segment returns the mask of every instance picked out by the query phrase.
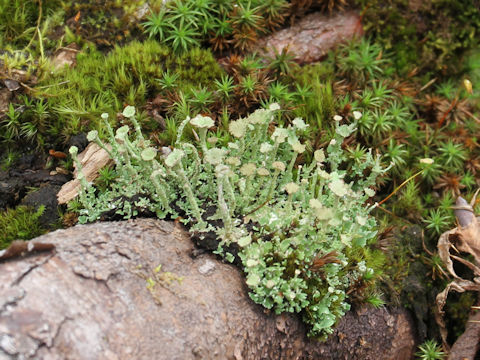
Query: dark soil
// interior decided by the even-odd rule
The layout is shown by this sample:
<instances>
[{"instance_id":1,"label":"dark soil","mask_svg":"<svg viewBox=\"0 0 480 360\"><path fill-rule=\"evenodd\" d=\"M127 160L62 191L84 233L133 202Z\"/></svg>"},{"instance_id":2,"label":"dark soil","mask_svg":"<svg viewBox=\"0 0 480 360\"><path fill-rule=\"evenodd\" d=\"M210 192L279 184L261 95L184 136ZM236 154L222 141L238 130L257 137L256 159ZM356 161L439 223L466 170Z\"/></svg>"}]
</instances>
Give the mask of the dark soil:
<instances>
[{"instance_id":1,"label":"dark soil","mask_svg":"<svg viewBox=\"0 0 480 360\"><path fill-rule=\"evenodd\" d=\"M59 213L59 209L56 195L63 184L71 180L72 176L60 173L55 170L58 160L47 154L36 151L23 154L19 159L12 164L8 170L0 170L0 211L9 208L14 208L18 205L26 205L36 209L41 205L45 206L44 212L40 219L41 224L47 228L51 225L58 223L60 219ZM82 133L71 138L67 146L68 147L75 145L79 148L79 151L83 151L87 144L86 136ZM47 164L51 164L47 170Z\"/></svg>"}]
</instances>

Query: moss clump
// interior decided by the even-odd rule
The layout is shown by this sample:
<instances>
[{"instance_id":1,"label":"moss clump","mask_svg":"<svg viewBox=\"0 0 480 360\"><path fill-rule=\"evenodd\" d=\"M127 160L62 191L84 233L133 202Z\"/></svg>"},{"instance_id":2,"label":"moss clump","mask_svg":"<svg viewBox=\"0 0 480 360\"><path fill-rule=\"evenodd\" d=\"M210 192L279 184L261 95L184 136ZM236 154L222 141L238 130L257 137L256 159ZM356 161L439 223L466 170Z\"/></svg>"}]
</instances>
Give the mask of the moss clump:
<instances>
[{"instance_id":1,"label":"moss clump","mask_svg":"<svg viewBox=\"0 0 480 360\"><path fill-rule=\"evenodd\" d=\"M285 0L279 0L267 2L256 0L220 1L174 0L168 2L158 11L152 11L143 25L146 32L150 37L154 37L167 44L177 53L183 52L208 41L215 51L221 51L233 47L241 51L252 49L261 36L268 33L282 24L289 11L289 3Z\"/></svg>"},{"instance_id":2,"label":"moss clump","mask_svg":"<svg viewBox=\"0 0 480 360\"><path fill-rule=\"evenodd\" d=\"M14 209L7 209L0 213L0 249L8 247L11 242L18 239L28 240L45 233L45 231L40 224L39 219L44 211L44 206L41 206L36 210L26 206L18 206Z\"/></svg>"},{"instance_id":3,"label":"moss clump","mask_svg":"<svg viewBox=\"0 0 480 360\"><path fill-rule=\"evenodd\" d=\"M161 88L159 81L167 70L178 74L177 85L184 90L199 85L207 85L214 81L222 72L211 53L206 50L194 49L178 57L172 57L169 49L152 40L144 42L134 41L123 47L117 47L106 56L94 49L87 49L78 55L76 68L70 69L65 69L57 75L39 85L48 86L42 95L46 96L48 106L51 110L51 121L46 132L53 138L61 136L64 140L76 133L90 129L97 129L101 134L104 129L102 123L97 120L103 112L115 113L121 111L125 104L134 104L140 107L144 105L147 99L153 97Z\"/></svg>"},{"instance_id":4,"label":"moss clump","mask_svg":"<svg viewBox=\"0 0 480 360\"><path fill-rule=\"evenodd\" d=\"M40 2L29 0L0 0L0 49L7 47L23 47L31 44L32 40L36 35L36 28L40 19L41 25L39 31L43 33L59 22L59 16L62 12L61 5L62 1L58 0L52 0ZM41 21L48 18L48 21ZM55 13L57 16L53 16Z\"/></svg>"},{"instance_id":5,"label":"moss clump","mask_svg":"<svg viewBox=\"0 0 480 360\"><path fill-rule=\"evenodd\" d=\"M134 36L138 36L140 32L138 21L142 11L142 7L145 6L146 0L126 0L122 1L112 0L80 0L65 5L66 24L68 28L66 32L71 35L93 42L99 46L106 47L113 47L113 45L130 39ZM162 2L159 0L149 1L150 5L156 7Z\"/></svg>"},{"instance_id":6,"label":"moss clump","mask_svg":"<svg viewBox=\"0 0 480 360\"><path fill-rule=\"evenodd\" d=\"M292 75L294 82L297 86L297 94L299 98L296 105L302 105L295 108L294 115L307 119L310 125L316 127L315 132L319 132L333 124L331 120L335 114L335 101L332 89L332 85L334 74L334 69L330 61L325 63L316 63L299 68ZM308 89L306 93L302 94L298 89Z\"/></svg>"},{"instance_id":7,"label":"moss clump","mask_svg":"<svg viewBox=\"0 0 480 360\"><path fill-rule=\"evenodd\" d=\"M466 50L471 48L478 43L478 36L480 29L480 9L474 0L457 1L443 0L422 1L394 0L356 0L356 3L365 9L364 20L366 32L374 36L387 50L392 50L396 55L394 60L397 68L403 72L409 71L415 65L426 73L440 71L447 75L451 71L455 71L456 60Z\"/></svg>"},{"instance_id":8,"label":"moss clump","mask_svg":"<svg viewBox=\"0 0 480 360\"><path fill-rule=\"evenodd\" d=\"M214 81L215 79L219 79L223 72L210 51L198 48L194 48L178 56L170 56L165 64L165 69L178 74L178 88L183 91L195 87L204 86L213 87Z\"/></svg>"}]
</instances>

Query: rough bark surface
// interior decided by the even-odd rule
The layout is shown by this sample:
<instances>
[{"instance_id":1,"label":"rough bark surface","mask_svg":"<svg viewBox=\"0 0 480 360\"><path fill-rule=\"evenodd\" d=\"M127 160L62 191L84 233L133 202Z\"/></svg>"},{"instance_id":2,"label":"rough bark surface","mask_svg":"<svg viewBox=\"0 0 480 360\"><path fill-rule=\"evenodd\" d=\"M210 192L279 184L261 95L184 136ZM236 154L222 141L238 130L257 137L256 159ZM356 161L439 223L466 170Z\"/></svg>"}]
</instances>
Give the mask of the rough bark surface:
<instances>
[{"instance_id":1,"label":"rough bark surface","mask_svg":"<svg viewBox=\"0 0 480 360\"><path fill-rule=\"evenodd\" d=\"M296 315L275 316L250 300L241 272L232 265L224 264L209 253L195 257L195 249L187 234L176 224L150 219L138 219L124 222L82 225L48 234L33 240L28 247L15 242L19 253L29 252L22 257L15 257L15 251L8 252L8 258L0 262L0 359L24 358L29 359L203 359L411 359L415 344L414 327L407 311L367 308L347 314L327 342L321 343L306 338L306 329Z\"/></svg>"},{"instance_id":2,"label":"rough bark surface","mask_svg":"<svg viewBox=\"0 0 480 360\"><path fill-rule=\"evenodd\" d=\"M480 349L480 311L469 317L469 321L466 326L464 333L458 338L450 350L448 360L473 360L477 358L476 356Z\"/></svg>"},{"instance_id":3,"label":"rough bark surface","mask_svg":"<svg viewBox=\"0 0 480 360\"><path fill-rule=\"evenodd\" d=\"M360 16L354 12L347 12L334 15L328 15L317 13L313 13L305 17L293 26L276 32L269 36L259 42L258 49L264 49L267 55L273 57L275 48L279 53L285 48L295 55L295 60L300 63L309 63L319 60L326 55L328 51L340 43L351 39L355 36L359 36L363 35L363 30Z\"/></svg>"}]
</instances>

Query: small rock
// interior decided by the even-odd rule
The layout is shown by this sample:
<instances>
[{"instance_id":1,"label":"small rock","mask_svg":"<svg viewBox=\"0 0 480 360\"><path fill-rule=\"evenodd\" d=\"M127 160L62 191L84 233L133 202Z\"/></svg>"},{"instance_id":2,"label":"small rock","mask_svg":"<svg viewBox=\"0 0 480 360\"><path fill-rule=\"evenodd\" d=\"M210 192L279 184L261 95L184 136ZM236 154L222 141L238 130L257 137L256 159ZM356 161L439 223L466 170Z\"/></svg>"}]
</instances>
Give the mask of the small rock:
<instances>
[{"instance_id":1,"label":"small rock","mask_svg":"<svg viewBox=\"0 0 480 360\"><path fill-rule=\"evenodd\" d=\"M19 194L20 190L24 187L24 182L19 178L5 178L4 180L0 179L0 209L5 209L7 206L12 208L19 199Z\"/></svg>"},{"instance_id":2,"label":"small rock","mask_svg":"<svg viewBox=\"0 0 480 360\"><path fill-rule=\"evenodd\" d=\"M69 175L70 173L69 171L64 168L60 167L56 167L55 170L56 174Z\"/></svg>"},{"instance_id":3,"label":"small rock","mask_svg":"<svg viewBox=\"0 0 480 360\"><path fill-rule=\"evenodd\" d=\"M198 270L201 274L206 275L215 270L215 263L210 260L207 259L201 266L199 266Z\"/></svg>"},{"instance_id":4,"label":"small rock","mask_svg":"<svg viewBox=\"0 0 480 360\"><path fill-rule=\"evenodd\" d=\"M16 339L6 334L1 337L0 342L0 347L7 353L11 355L15 355L19 353L18 352L15 342L15 340Z\"/></svg>"},{"instance_id":5,"label":"small rock","mask_svg":"<svg viewBox=\"0 0 480 360\"><path fill-rule=\"evenodd\" d=\"M140 21L146 17L150 10L148 3L146 3L141 6L135 11L134 16L135 20Z\"/></svg>"},{"instance_id":6,"label":"small rock","mask_svg":"<svg viewBox=\"0 0 480 360\"><path fill-rule=\"evenodd\" d=\"M54 223L59 220L58 209L57 211L58 204L56 196L61 186L48 184L41 187L37 190L26 195L22 201L22 204L33 207L37 210L39 206L44 205L45 209L42 215L39 220L44 225L49 225Z\"/></svg>"},{"instance_id":7,"label":"small rock","mask_svg":"<svg viewBox=\"0 0 480 360\"><path fill-rule=\"evenodd\" d=\"M11 92L18 90L20 88L20 84L17 81L9 79L6 79L3 81L8 90Z\"/></svg>"},{"instance_id":8,"label":"small rock","mask_svg":"<svg viewBox=\"0 0 480 360\"><path fill-rule=\"evenodd\" d=\"M67 151L71 146L75 146L78 148L78 152L80 153L87 147L88 143L85 133L79 133L79 134L72 136L68 142L68 146Z\"/></svg>"},{"instance_id":9,"label":"small rock","mask_svg":"<svg viewBox=\"0 0 480 360\"><path fill-rule=\"evenodd\" d=\"M63 48L57 52L55 56L52 60L54 66L56 70L61 69L66 66L71 67L76 66L76 58L79 51L79 45L73 43Z\"/></svg>"}]
</instances>

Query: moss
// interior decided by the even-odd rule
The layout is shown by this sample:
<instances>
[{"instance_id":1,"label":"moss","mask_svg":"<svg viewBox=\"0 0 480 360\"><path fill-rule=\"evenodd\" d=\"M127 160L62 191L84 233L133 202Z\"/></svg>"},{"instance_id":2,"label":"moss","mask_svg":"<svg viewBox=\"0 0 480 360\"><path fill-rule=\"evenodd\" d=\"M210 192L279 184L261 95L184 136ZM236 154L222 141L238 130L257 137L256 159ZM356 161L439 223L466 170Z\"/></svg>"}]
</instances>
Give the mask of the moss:
<instances>
[{"instance_id":1,"label":"moss","mask_svg":"<svg viewBox=\"0 0 480 360\"><path fill-rule=\"evenodd\" d=\"M220 79L220 76L224 73L217 63L211 51L198 48L193 48L193 49L178 56L170 56L165 65L166 69L179 75L179 90L185 91L194 87L199 87L203 86L212 88L215 79Z\"/></svg>"},{"instance_id":2,"label":"moss","mask_svg":"<svg viewBox=\"0 0 480 360\"><path fill-rule=\"evenodd\" d=\"M310 124L315 125L318 131L329 127L329 123L335 113L334 98L332 88L333 76L334 68L330 62L325 63L315 63L296 69L292 75L293 79L292 83L309 89L308 95L298 101L301 105L294 111L295 115L307 119Z\"/></svg>"},{"instance_id":3,"label":"moss","mask_svg":"<svg viewBox=\"0 0 480 360\"><path fill-rule=\"evenodd\" d=\"M93 42L98 46L104 48L111 48L118 44L130 41L134 38L142 38L142 33L139 25L138 12L147 2L146 0L98 0L94 1L88 0L77 0L65 5L66 30L69 34L86 41ZM157 8L162 4L161 0L148 1L148 4L152 8Z\"/></svg>"},{"instance_id":4,"label":"moss","mask_svg":"<svg viewBox=\"0 0 480 360\"><path fill-rule=\"evenodd\" d=\"M464 72L466 76L473 84L473 93L471 97L471 100L474 105L476 110L480 109L479 108L480 102L480 90L478 85L480 84L480 47L477 46L468 53L465 58L464 65Z\"/></svg>"},{"instance_id":5,"label":"moss","mask_svg":"<svg viewBox=\"0 0 480 360\"><path fill-rule=\"evenodd\" d=\"M357 303L364 303L371 294L382 294L385 292L382 285L381 279L389 264L386 254L382 251L376 248L376 244L377 238L372 239L368 247L357 248L351 248L347 249L346 253L350 263L350 266L354 267L360 263L364 263L367 268L371 269L367 274L353 282L349 289L349 293L351 293L351 301Z\"/></svg>"},{"instance_id":6,"label":"moss","mask_svg":"<svg viewBox=\"0 0 480 360\"><path fill-rule=\"evenodd\" d=\"M0 158L0 170L5 171L7 171L13 166L20 156L20 153L12 149L7 149Z\"/></svg>"},{"instance_id":7,"label":"moss","mask_svg":"<svg viewBox=\"0 0 480 360\"><path fill-rule=\"evenodd\" d=\"M52 118L47 131L52 138L62 137L65 141L73 134L90 129L97 129L101 134L104 129L99 117L101 113L108 112L113 115L122 110L126 104L135 105L140 108L145 104L147 99L154 97L161 88L159 81L167 70L178 73L178 88L184 89L211 84L222 72L209 50L194 49L177 58L171 55L170 50L153 40L142 42L134 41L125 46L116 46L113 51L106 55L93 48L86 49L77 56L77 66L72 69L66 68L55 76L39 85L46 86L46 93L40 94L46 96L48 105L52 110ZM109 117L115 121L116 116Z\"/></svg>"},{"instance_id":8,"label":"moss","mask_svg":"<svg viewBox=\"0 0 480 360\"><path fill-rule=\"evenodd\" d=\"M424 208L419 191L419 185L413 181L409 181L406 185L401 191L397 197L395 202L392 206L393 213L400 217L409 219L414 221L419 218L421 213Z\"/></svg>"},{"instance_id":9,"label":"moss","mask_svg":"<svg viewBox=\"0 0 480 360\"><path fill-rule=\"evenodd\" d=\"M423 2L419 1L414 2L405 0L356 0L355 3L364 9L364 26L367 33L375 36L377 40L388 50L396 54L395 63L398 70L403 73L410 71L415 65L426 74L440 71L445 75L450 75L452 71L456 73L457 58L466 50L478 43L478 34L480 30L480 10L474 0L459 1L441 0L435 0Z\"/></svg>"},{"instance_id":10,"label":"moss","mask_svg":"<svg viewBox=\"0 0 480 360\"><path fill-rule=\"evenodd\" d=\"M9 48L24 47L31 43L32 38L35 37L35 33L38 20L42 20L50 17L50 20L42 22L42 32L51 29L59 20L58 15L55 22L50 21L54 18L54 14L62 11L61 6L62 1L58 0L51 0L42 2L41 9L38 1L26 0L0 0L0 48L11 47ZM40 19L40 13L42 16Z\"/></svg>"},{"instance_id":11,"label":"moss","mask_svg":"<svg viewBox=\"0 0 480 360\"><path fill-rule=\"evenodd\" d=\"M8 247L11 242L18 239L29 240L46 232L40 225L39 219L45 208L42 206L35 210L29 207L23 206L18 206L14 209L10 209L0 212L0 249Z\"/></svg>"}]
</instances>

